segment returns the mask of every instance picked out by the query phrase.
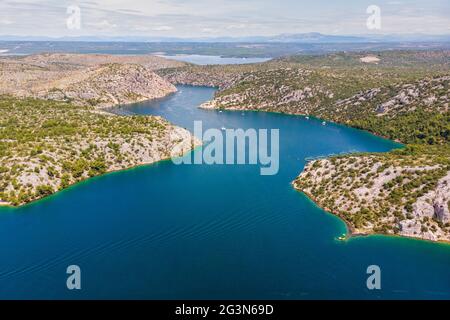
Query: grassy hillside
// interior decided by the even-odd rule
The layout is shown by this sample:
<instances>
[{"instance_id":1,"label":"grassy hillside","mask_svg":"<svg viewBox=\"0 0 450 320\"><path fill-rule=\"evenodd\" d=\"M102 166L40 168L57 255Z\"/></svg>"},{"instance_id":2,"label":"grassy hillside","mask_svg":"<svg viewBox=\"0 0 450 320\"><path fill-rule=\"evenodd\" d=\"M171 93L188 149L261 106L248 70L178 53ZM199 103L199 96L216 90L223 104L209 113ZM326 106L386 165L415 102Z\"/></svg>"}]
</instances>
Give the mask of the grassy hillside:
<instances>
[{"instance_id":1,"label":"grassy hillside","mask_svg":"<svg viewBox=\"0 0 450 320\"><path fill-rule=\"evenodd\" d=\"M174 144L184 141L189 148L191 144L190 134L185 130L174 127L166 121L158 117L122 117L94 111L86 107L77 107L70 104L40 100L28 99L23 100L2 95L0 99L0 204L20 205L44 197L79 181L111 171L128 168L139 164L150 163L169 157Z\"/></svg>"},{"instance_id":2,"label":"grassy hillside","mask_svg":"<svg viewBox=\"0 0 450 320\"><path fill-rule=\"evenodd\" d=\"M408 50L370 53L340 53L318 56L293 56L257 65L209 67L194 67L166 70L165 76L169 81L196 84L216 84L221 88L213 101L203 105L205 109L254 110L309 115L359 128L407 144L405 149L383 154L361 154L314 161L308 164L304 171L294 183L295 188L306 193L325 209L338 215L346 221L354 233L394 233L406 236L435 240L450 241L450 82L450 51L412 52Z\"/></svg>"}]
</instances>

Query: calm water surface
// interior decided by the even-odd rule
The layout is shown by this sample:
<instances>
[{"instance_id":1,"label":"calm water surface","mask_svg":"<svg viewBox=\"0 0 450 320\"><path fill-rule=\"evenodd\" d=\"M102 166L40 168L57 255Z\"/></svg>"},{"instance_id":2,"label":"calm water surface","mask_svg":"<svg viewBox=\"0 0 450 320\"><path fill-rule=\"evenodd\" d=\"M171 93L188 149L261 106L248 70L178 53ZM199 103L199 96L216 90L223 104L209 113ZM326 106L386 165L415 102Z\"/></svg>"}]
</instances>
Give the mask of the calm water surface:
<instances>
[{"instance_id":1,"label":"calm water surface","mask_svg":"<svg viewBox=\"0 0 450 320\"><path fill-rule=\"evenodd\" d=\"M262 63L271 60L271 58L238 58L217 56L205 55L158 55L158 56L174 60L182 61L199 65L218 65L239 64Z\"/></svg>"},{"instance_id":2,"label":"calm water surface","mask_svg":"<svg viewBox=\"0 0 450 320\"><path fill-rule=\"evenodd\" d=\"M386 151L399 146L364 132L332 124L322 126L319 120L268 113L208 111L197 109L198 105L212 98L215 89L180 86L178 93L159 101L128 106L117 111L126 114L147 114L160 115L181 126L192 129L194 120L202 120L205 128L280 128L280 173L275 176L260 176L258 166L229 166L175 165L168 161L92 179L39 202L17 209L0 208L0 298L82 299L87 298L191 299L204 298L286 299L343 298L373 299L382 298L450 298L450 246L400 238L373 236L340 242L335 239L346 231L344 223L315 206L308 198L292 189L290 183L304 167L306 158L355 151ZM373 292L366 290L366 267L374 263L382 268L382 291ZM82 291L73 292L66 290L66 267L73 264L80 265L82 272Z\"/></svg>"}]
</instances>

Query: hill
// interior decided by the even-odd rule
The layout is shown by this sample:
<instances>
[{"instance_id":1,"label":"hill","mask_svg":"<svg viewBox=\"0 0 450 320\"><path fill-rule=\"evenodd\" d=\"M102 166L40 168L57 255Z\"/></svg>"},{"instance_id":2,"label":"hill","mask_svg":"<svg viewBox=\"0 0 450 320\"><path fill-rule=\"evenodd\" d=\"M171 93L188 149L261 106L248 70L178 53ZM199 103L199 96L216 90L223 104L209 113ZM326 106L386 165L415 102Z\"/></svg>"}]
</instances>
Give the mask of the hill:
<instances>
[{"instance_id":1,"label":"hill","mask_svg":"<svg viewBox=\"0 0 450 320\"><path fill-rule=\"evenodd\" d=\"M312 161L292 184L296 189L305 193L325 209L337 215L346 221L352 233L361 234L384 233L440 241L450 241L450 109L450 51L390 51L385 52L335 53L327 55L301 56L288 57L257 65L210 67L187 67L164 70L163 76L175 83L214 85L220 88L213 101L204 104L202 108L213 109L267 111L318 117L325 120L341 123L407 144L406 148L383 154L359 154Z\"/></svg>"}]
</instances>

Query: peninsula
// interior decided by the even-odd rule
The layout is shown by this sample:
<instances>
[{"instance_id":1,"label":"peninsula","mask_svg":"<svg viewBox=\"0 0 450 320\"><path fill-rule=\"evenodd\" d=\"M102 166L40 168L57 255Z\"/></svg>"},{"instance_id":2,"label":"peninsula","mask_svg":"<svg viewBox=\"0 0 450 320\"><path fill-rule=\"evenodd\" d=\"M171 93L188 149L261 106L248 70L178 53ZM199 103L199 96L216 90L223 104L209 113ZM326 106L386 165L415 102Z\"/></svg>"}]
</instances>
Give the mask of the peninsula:
<instances>
[{"instance_id":1,"label":"peninsula","mask_svg":"<svg viewBox=\"0 0 450 320\"><path fill-rule=\"evenodd\" d=\"M107 107L163 97L177 90L174 86L154 73L157 68L179 66L184 64L150 56L125 56L56 54L24 57L11 57L0 59L0 205L19 206L52 194L82 180L109 172L155 162L173 156L173 149L188 150L200 144L187 130L175 126L160 117L148 116L144 117L118 116L101 110Z\"/></svg>"}]
</instances>

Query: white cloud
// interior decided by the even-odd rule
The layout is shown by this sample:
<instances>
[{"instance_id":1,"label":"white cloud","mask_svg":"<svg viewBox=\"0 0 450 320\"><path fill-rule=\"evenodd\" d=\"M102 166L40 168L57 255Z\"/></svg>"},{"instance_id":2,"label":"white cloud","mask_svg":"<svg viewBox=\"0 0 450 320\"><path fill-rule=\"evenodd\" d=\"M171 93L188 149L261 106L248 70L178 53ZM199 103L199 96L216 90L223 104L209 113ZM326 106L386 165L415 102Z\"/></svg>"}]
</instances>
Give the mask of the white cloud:
<instances>
[{"instance_id":1,"label":"white cloud","mask_svg":"<svg viewBox=\"0 0 450 320\"><path fill-rule=\"evenodd\" d=\"M192 37L210 34L216 36L235 36L272 35L284 33L319 32L327 34L367 34L366 21L367 17L365 5L355 1L301 0L126 0L0 0L0 34L52 36L62 36L73 35L66 27L66 7L76 2L81 8L82 27L78 35L90 36L103 35L107 32L111 36L160 36L162 32L166 36ZM442 0L416 0L410 3L403 0L376 0L382 9L382 33L410 33L419 32L439 34L449 33L450 17L450 2Z\"/></svg>"},{"instance_id":2,"label":"white cloud","mask_svg":"<svg viewBox=\"0 0 450 320\"><path fill-rule=\"evenodd\" d=\"M158 27L153 27L152 30L155 31L169 31L173 30L173 27L169 26L156 26Z\"/></svg>"},{"instance_id":3,"label":"white cloud","mask_svg":"<svg viewBox=\"0 0 450 320\"><path fill-rule=\"evenodd\" d=\"M104 30L105 29L113 29L118 27L118 25L113 23L111 23L107 20L105 19L98 22L95 22L87 23L87 25L95 28Z\"/></svg>"},{"instance_id":4,"label":"white cloud","mask_svg":"<svg viewBox=\"0 0 450 320\"><path fill-rule=\"evenodd\" d=\"M211 33L209 34L216 33L217 33L217 29L216 31L215 29L206 27L207 28L203 28L202 27L201 32L206 33Z\"/></svg>"},{"instance_id":5,"label":"white cloud","mask_svg":"<svg viewBox=\"0 0 450 320\"><path fill-rule=\"evenodd\" d=\"M229 25L225 28L229 30L238 29L244 29L248 27L246 24L231 24L233 25Z\"/></svg>"},{"instance_id":6,"label":"white cloud","mask_svg":"<svg viewBox=\"0 0 450 320\"><path fill-rule=\"evenodd\" d=\"M14 23L14 22L10 20L7 18L2 18L4 19L0 19L0 24L3 25L10 25Z\"/></svg>"}]
</instances>

